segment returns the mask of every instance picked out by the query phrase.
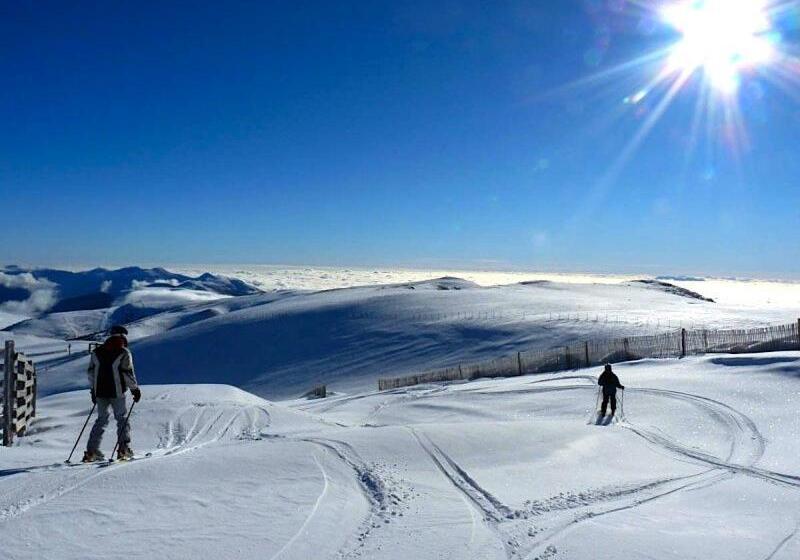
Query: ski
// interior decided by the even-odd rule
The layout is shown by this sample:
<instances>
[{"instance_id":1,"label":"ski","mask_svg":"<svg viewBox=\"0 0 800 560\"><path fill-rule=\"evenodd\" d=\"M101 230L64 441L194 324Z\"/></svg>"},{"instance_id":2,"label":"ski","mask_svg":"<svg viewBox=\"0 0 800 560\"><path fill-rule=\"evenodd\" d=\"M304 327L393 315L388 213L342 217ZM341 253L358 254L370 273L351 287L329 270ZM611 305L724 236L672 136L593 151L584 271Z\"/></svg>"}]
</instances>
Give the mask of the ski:
<instances>
[{"instance_id":1,"label":"ski","mask_svg":"<svg viewBox=\"0 0 800 560\"><path fill-rule=\"evenodd\" d=\"M153 456L153 452L149 452L139 455L135 455L131 458L121 459L105 458L86 462L82 461L78 462L59 463L55 463L46 467L49 469L60 467L68 467L72 468L84 466L88 467L93 466L102 467L117 463L122 463L149 458Z\"/></svg>"},{"instance_id":2,"label":"ski","mask_svg":"<svg viewBox=\"0 0 800 560\"><path fill-rule=\"evenodd\" d=\"M111 458L106 461L108 465L116 463L126 463L148 458L152 456L152 452L149 452L143 455L135 455L128 457L113 459L115 458Z\"/></svg>"}]
</instances>

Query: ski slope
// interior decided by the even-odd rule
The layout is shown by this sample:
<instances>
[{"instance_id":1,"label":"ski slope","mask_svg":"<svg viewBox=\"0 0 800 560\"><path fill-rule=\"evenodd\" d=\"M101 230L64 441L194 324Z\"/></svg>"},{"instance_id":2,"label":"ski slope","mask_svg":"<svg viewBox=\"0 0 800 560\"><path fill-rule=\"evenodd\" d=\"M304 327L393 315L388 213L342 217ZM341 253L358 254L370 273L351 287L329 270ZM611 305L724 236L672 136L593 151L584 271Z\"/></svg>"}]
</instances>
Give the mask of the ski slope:
<instances>
[{"instance_id":1,"label":"ski slope","mask_svg":"<svg viewBox=\"0 0 800 560\"><path fill-rule=\"evenodd\" d=\"M0 449L0 536L3 558L216 558L301 559L311 558L428 559L653 559L788 560L800 557L800 438L800 353L694 357L682 360L644 361L614 367L627 387L619 422L597 426L593 421L598 371L590 370L333 396L326 399L271 402L225 385L147 385L133 415L133 448L153 455L127 464L66 466L62 464L89 408L84 390L43 398L33 431L10 449ZM103 448L110 450L114 438L107 435Z\"/></svg>"}]
</instances>

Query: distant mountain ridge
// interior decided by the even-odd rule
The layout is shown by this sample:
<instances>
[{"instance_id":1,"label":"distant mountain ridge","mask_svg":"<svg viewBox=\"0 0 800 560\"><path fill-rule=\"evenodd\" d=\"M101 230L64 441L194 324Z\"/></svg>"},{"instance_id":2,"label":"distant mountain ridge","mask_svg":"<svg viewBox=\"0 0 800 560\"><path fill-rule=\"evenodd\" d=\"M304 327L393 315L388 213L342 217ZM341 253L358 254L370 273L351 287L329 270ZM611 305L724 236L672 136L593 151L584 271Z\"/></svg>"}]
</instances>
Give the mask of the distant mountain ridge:
<instances>
[{"instance_id":1,"label":"distant mountain ridge","mask_svg":"<svg viewBox=\"0 0 800 560\"><path fill-rule=\"evenodd\" d=\"M6 266L0 270L0 305L12 304L32 315L105 309L119 303L127 295L144 289L168 291L187 290L221 296L236 296L261 293L257 288L241 280L207 273L194 277L171 272L162 268L127 267L113 270L100 268L77 272L54 269L26 269L16 266Z\"/></svg>"}]
</instances>

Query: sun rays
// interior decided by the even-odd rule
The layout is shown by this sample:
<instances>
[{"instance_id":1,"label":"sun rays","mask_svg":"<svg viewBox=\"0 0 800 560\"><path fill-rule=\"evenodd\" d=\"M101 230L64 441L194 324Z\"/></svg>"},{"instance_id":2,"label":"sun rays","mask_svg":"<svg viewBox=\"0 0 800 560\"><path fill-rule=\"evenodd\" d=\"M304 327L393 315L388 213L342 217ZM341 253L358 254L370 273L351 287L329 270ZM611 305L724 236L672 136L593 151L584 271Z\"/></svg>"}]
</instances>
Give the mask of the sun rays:
<instances>
[{"instance_id":1,"label":"sun rays","mask_svg":"<svg viewBox=\"0 0 800 560\"><path fill-rule=\"evenodd\" d=\"M739 163L751 146L747 131L749 113L760 100L749 93L763 87L762 83L796 99L800 96L800 60L781 30L794 21L795 29L800 23L800 8L797 2L758 0L675 0L663 2L628 2L625 15L632 21L647 21L654 34L670 38L656 48L572 83L570 89L606 83L620 83L623 75L641 83L618 99L627 108L625 113L640 121L638 127L629 137L601 180L601 190L613 183L658 123L665 117L676 100L694 95L693 110L681 147L686 152L679 154L687 169L696 156L702 158L703 175L712 176L716 157L721 153Z\"/></svg>"}]
</instances>

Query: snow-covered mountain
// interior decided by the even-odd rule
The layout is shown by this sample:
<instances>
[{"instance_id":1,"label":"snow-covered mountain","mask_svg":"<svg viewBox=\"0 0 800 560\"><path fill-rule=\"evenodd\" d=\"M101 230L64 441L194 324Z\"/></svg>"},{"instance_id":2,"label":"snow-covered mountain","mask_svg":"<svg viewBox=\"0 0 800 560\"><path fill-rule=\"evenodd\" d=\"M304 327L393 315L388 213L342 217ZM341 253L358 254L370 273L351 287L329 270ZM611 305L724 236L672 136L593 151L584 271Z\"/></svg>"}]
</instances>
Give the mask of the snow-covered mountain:
<instances>
[{"instance_id":1,"label":"snow-covered mountain","mask_svg":"<svg viewBox=\"0 0 800 560\"><path fill-rule=\"evenodd\" d=\"M184 307L193 303L259 293L260 291L241 280L206 273L195 277L172 273L162 268L145 269L137 267L108 270L100 268L80 272L46 269L27 270L16 267L6 267L0 274L0 309L29 316L8 327L11 332L66 339L85 337L104 332L110 325L129 323L168 309Z\"/></svg>"},{"instance_id":2,"label":"snow-covered mountain","mask_svg":"<svg viewBox=\"0 0 800 560\"><path fill-rule=\"evenodd\" d=\"M189 304L154 314L128 324L139 376L153 383L229 383L270 399L302 394L311 386L323 382L336 391L358 391L373 388L378 377L425 371L433 368L488 359L527 349L548 348L590 338L607 338L668 331L681 325L726 328L790 322L799 310L779 309L760 311L707 301L699 295L664 283L566 284L543 281L486 288L455 277L418 282L317 291L282 291ZM80 360L53 366L42 388L49 393L82 386L84 363ZM61 320L53 335L78 320L68 315L52 316L47 321ZM43 334L43 325L30 322L28 334Z\"/></svg>"},{"instance_id":3,"label":"snow-covered mountain","mask_svg":"<svg viewBox=\"0 0 800 560\"><path fill-rule=\"evenodd\" d=\"M206 273L194 278L186 275L173 273L161 268L146 269L138 267L129 267L112 270L101 268L78 272L52 269L26 269L15 266L7 266L0 270L0 305L7 310L17 309L33 313L49 312L53 313L107 308L144 289L195 292L204 292L220 296L236 296L257 293L257 289L241 280Z\"/></svg>"}]
</instances>

